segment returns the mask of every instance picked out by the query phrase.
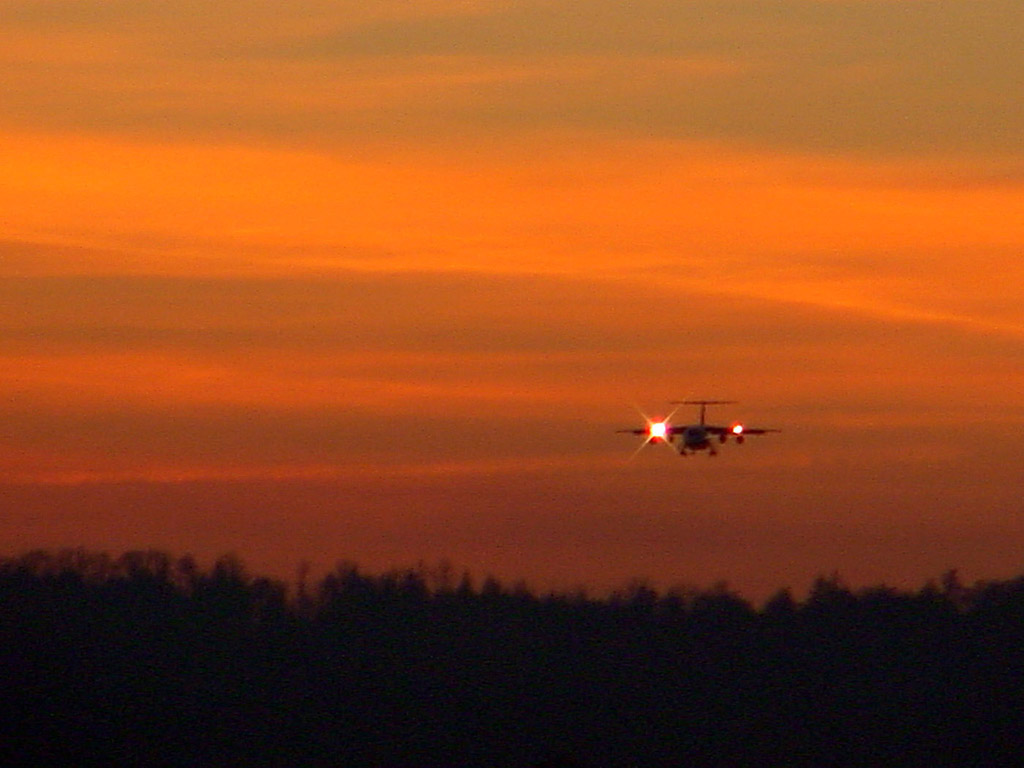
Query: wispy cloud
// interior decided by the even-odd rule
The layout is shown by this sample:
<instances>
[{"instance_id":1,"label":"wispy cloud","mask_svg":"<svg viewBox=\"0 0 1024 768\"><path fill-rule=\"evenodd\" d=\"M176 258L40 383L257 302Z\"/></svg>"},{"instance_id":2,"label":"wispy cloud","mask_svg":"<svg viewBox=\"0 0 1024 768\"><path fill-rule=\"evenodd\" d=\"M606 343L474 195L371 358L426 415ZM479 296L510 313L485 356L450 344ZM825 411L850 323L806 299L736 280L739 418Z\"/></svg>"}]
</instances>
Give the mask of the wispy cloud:
<instances>
[{"instance_id":1,"label":"wispy cloud","mask_svg":"<svg viewBox=\"0 0 1024 768\"><path fill-rule=\"evenodd\" d=\"M717 3L619 2L410 3L117 3L83 0L77 4L7 2L2 56L6 95L0 118L7 126L160 135L191 135L227 140L254 139L336 145L373 136L459 138L476 133L518 140L536 130L566 129L682 139L729 139L757 145L911 153L953 150L977 154L1019 151L1022 54L1013 32L1021 22L1019 5L1012 0L973 4L951 1L919 3L816 1Z\"/></svg>"},{"instance_id":2,"label":"wispy cloud","mask_svg":"<svg viewBox=\"0 0 1024 768\"><path fill-rule=\"evenodd\" d=\"M965 427L990 420L994 408L1013 420L1024 416L1014 410L1024 346L1020 338L919 318L825 309L776 297L756 299L694 285L512 275L356 272L298 279L147 277L30 277L0 280L3 425L8 477L97 475L256 473L302 475L332 463L341 474L364 465L405 466L407 446L422 446L433 460L452 467L506 460L539 461L554 454L599 457L616 448L612 413L631 420L630 401L653 398L658 402L698 392L789 405L787 419L849 428L841 416L866 407L870 424L899 411L917 433L895 434L896 446L948 421L943 412ZM979 391L986 392L983 407L972 403Z\"/></svg>"}]
</instances>

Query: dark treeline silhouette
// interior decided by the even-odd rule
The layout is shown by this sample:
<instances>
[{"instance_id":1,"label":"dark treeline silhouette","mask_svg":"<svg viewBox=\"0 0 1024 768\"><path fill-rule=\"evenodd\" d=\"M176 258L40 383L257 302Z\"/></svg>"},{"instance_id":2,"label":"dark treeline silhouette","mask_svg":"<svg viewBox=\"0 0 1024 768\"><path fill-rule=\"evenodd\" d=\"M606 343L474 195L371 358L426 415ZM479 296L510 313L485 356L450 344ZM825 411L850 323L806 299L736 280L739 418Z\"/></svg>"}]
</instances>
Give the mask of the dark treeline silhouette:
<instances>
[{"instance_id":1,"label":"dark treeline silhouette","mask_svg":"<svg viewBox=\"0 0 1024 768\"><path fill-rule=\"evenodd\" d=\"M662 593L639 584L607 597L540 595L488 579L479 584L444 567L369 575L345 563L317 582L290 589L280 581L250 575L236 559L224 557L208 568L158 552L132 552L121 557L69 550L0 559L0 763L7 765L554 766L915 766L1004 765L1018 761L1024 741L1024 577L965 586L951 573L913 593L881 587L852 591L837 577L819 578L802 601L783 590L758 609L723 587Z\"/></svg>"}]
</instances>

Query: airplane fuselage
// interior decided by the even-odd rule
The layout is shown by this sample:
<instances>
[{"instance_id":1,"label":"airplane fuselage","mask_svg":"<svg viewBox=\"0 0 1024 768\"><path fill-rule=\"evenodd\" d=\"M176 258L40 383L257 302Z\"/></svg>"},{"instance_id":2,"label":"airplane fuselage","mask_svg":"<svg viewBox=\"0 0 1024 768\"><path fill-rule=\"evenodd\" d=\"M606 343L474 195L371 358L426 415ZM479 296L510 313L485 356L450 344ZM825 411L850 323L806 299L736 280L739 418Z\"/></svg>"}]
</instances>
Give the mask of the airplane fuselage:
<instances>
[{"instance_id":1,"label":"airplane fuselage","mask_svg":"<svg viewBox=\"0 0 1024 768\"><path fill-rule=\"evenodd\" d=\"M682 443L680 447L680 451L686 450L697 451L711 448L711 442L708 436L708 432L703 425L691 425L686 426L682 434Z\"/></svg>"}]
</instances>

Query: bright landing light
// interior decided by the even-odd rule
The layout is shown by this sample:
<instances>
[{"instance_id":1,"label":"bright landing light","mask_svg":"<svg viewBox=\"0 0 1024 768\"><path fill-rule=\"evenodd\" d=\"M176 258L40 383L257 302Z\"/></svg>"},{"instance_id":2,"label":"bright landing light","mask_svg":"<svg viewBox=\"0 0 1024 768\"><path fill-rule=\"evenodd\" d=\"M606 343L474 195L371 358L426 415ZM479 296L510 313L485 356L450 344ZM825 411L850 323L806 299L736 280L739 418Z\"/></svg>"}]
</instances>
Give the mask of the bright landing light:
<instances>
[{"instance_id":1,"label":"bright landing light","mask_svg":"<svg viewBox=\"0 0 1024 768\"><path fill-rule=\"evenodd\" d=\"M742 434L744 430L743 424L735 424L732 428L732 433L736 435Z\"/></svg>"},{"instance_id":2,"label":"bright landing light","mask_svg":"<svg viewBox=\"0 0 1024 768\"><path fill-rule=\"evenodd\" d=\"M659 439L663 440L666 439L668 427L665 421L659 422L651 423L649 427L649 437L652 439Z\"/></svg>"}]
</instances>

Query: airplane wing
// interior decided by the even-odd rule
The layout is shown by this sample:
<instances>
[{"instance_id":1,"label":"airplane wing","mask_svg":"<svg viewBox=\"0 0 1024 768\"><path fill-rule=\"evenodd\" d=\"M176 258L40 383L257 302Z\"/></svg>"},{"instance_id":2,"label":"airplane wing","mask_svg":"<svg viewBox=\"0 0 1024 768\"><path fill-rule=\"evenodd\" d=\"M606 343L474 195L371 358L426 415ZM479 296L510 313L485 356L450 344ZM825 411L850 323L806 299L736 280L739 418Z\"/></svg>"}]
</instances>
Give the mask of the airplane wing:
<instances>
[{"instance_id":1,"label":"airplane wing","mask_svg":"<svg viewBox=\"0 0 1024 768\"><path fill-rule=\"evenodd\" d=\"M781 429L763 428L751 428L741 424L735 424L731 426L723 426L705 425L705 429L709 434L718 435L757 435L781 432Z\"/></svg>"},{"instance_id":2,"label":"airplane wing","mask_svg":"<svg viewBox=\"0 0 1024 768\"><path fill-rule=\"evenodd\" d=\"M684 434L687 428L686 426L672 426L664 424L664 422L655 422L643 428L627 429L622 429L616 430L616 433L621 433L632 434L646 437L649 440L661 440L670 441L676 436Z\"/></svg>"},{"instance_id":3,"label":"airplane wing","mask_svg":"<svg viewBox=\"0 0 1024 768\"><path fill-rule=\"evenodd\" d=\"M631 429L622 429L616 430L616 433L622 433L640 435L651 435L651 430L650 426L645 428ZM667 428L665 434L668 435L678 435L683 434L686 430L686 426L672 426Z\"/></svg>"}]
</instances>

